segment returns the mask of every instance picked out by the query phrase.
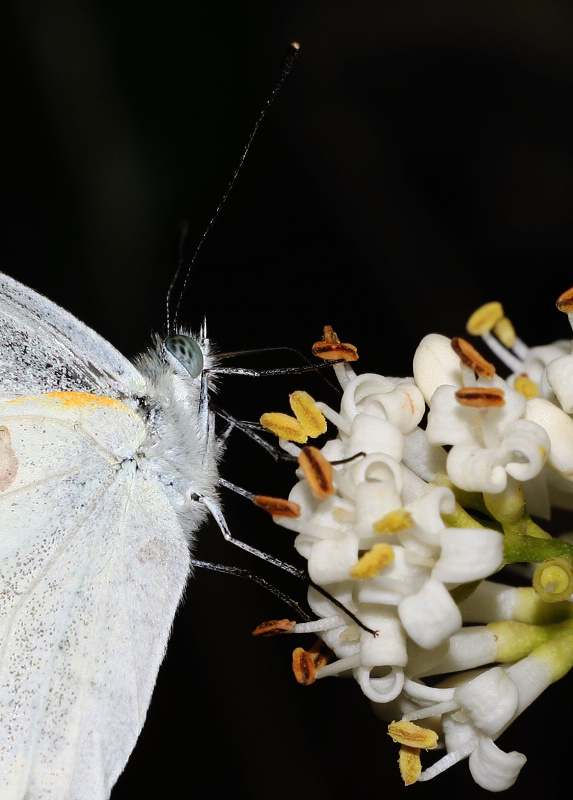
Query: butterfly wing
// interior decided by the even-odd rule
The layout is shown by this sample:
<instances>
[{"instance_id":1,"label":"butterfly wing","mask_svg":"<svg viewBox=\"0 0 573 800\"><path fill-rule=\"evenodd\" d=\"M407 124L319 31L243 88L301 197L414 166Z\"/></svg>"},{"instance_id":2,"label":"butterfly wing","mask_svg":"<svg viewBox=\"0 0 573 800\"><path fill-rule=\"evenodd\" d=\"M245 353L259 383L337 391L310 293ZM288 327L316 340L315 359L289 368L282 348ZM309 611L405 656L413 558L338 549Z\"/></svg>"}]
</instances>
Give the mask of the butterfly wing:
<instances>
[{"instance_id":1,"label":"butterfly wing","mask_svg":"<svg viewBox=\"0 0 573 800\"><path fill-rule=\"evenodd\" d=\"M120 398L128 386L136 388L142 384L142 377L135 367L112 346L96 333L67 312L46 298L0 272L0 400L52 391L75 391L90 392Z\"/></svg>"},{"instance_id":2,"label":"butterfly wing","mask_svg":"<svg viewBox=\"0 0 573 800\"><path fill-rule=\"evenodd\" d=\"M4 800L63 798L70 800L104 800L122 771L141 730L174 615L189 572L189 554L184 535L161 484L137 455L148 434L140 417L118 400L71 392L49 394L0 403L0 796Z\"/></svg>"}]
</instances>

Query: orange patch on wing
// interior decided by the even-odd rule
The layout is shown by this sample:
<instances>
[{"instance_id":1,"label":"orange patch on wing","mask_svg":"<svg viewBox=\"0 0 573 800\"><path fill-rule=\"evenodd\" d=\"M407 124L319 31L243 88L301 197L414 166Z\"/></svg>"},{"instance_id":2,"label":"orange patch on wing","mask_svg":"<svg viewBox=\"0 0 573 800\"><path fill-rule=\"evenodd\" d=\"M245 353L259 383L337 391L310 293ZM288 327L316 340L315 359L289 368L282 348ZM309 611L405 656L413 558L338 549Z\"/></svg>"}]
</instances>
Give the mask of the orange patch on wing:
<instances>
[{"instance_id":1,"label":"orange patch on wing","mask_svg":"<svg viewBox=\"0 0 573 800\"><path fill-rule=\"evenodd\" d=\"M38 395L19 398L14 399L7 402L14 403L24 402L33 399L38 400L41 402L53 403L69 407L73 407L80 408L90 406L102 406L121 407L125 408L125 404L114 398L87 393L66 391L67 392L51 392Z\"/></svg>"}]
</instances>

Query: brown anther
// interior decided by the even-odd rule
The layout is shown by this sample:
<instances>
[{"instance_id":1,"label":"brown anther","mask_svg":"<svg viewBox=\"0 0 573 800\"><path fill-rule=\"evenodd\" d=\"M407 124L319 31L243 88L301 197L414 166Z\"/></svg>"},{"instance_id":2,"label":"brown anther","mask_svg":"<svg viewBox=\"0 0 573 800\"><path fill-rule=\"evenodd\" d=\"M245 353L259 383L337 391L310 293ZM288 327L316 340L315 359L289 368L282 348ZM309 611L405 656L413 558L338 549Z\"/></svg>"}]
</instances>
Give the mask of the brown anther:
<instances>
[{"instance_id":1,"label":"brown anther","mask_svg":"<svg viewBox=\"0 0 573 800\"><path fill-rule=\"evenodd\" d=\"M332 655L332 651L319 638L308 652L301 647L294 649L292 659L293 671L297 682L303 685L309 685L315 682L318 669L326 664Z\"/></svg>"},{"instance_id":2,"label":"brown anther","mask_svg":"<svg viewBox=\"0 0 573 800\"><path fill-rule=\"evenodd\" d=\"M502 389L491 387L473 386L475 387L464 387L457 390L455 394L457 401L462 405L478 408L499 407L505 405L504 392Z\"/></svg>"},{"instance_id":3,"label":"brown anther","mask_svg":"<svg viewBox=\"0 0 573 800\"><path fill-rule=\"evenodd\" d=\"M293 671L297 682L303 685L311 685L316 679L316 669L312 655L300 647L293 650L292 663Z\"/></svg>"},{"instance_id":4,"label":"brown anther","mask_svg":"<svg viewBox=\"0 0 573 800\"><path fill-rule=\"evenodd\" d=\"M321 451L314 447L305 445L302 449L298 459L299 464L310 487L312 494L318 499L322 500L334 494L334 487L332 481L332 477L333 471L331 463L322 455Z\"/></svg>"},{"instance_id":5,"label":"brown anther","mask_svg":"<svg viewBox=\"0 0 573 800\"><path fill-rule=\"evenodd\" d=\"M573 312L573 287L572 287L560 295L556 302L556 305L559 310L565 313L569 313Z\"/></svg>"},{"instance_id":6,"label":"brown anther","mask_svg":"<svg viewBox=\"0 0 573 800\"><path fill-rule=\"evenodd\" d=\"M480 376L488 378L492 378L495 373L495 369L494 365L487 361L471 344L461 337L454 337L451 341L452 348L461 360L463 364L471 369Z\"/></svg>"},{"instance_id":7,"label":"brown anther","mask_svg":"<svg viewBox=\"0 0 573 800\"><path fill-rule=\"evenodd\" d=\"M281 517L298 518L301 514L301 508L299 504L280 498L259 495L255 495L252 500L256 506L266 511L274 517Z\"/></svg>"},{"instance_id":8,"label":"brown anther","mask_svg":"<svg viewBox=\"0 0 573 800\"><path fill-rule=\"evenodd\" d=\"M341 343L339 337L333 330L331 326L324 326L322 341L315 343L312 348L313 355L326 361L338 360L353 361L358 360L358 356L357 349L354 345L346 343Z\"/></svg>"},{"instance_id":9,"label":"brown anther","mask_svg":"<svg viewBox=\"0 0 573 800\"><path fill-rule=\"evenodd\" d=\"M252 632L252 636L269 637L279 635L285 632L291 631L295 627L296 623L293 621L286 619L280 620L270 620L259 624Z\"/></svg>"}]
</instances>

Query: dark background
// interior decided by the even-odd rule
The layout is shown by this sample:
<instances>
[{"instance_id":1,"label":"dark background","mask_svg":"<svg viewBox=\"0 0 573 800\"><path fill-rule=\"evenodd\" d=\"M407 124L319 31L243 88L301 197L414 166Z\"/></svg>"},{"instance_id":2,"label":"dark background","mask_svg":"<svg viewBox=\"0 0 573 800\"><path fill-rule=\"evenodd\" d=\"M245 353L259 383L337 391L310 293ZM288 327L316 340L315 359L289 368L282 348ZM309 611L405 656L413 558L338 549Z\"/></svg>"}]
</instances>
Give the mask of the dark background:
<instances>
[{"instance_id":1,"label":"dark background","mask_svg":"<svg viewBox=\"0 0 573 800\"><path fill-rule=\"evenodd\" d=\"M289 344L307 352L326 322L360 349L362 370L409 375L415 346L425 333L461 334L468 314L486 300L501 299L523 338L531 345L570 335L567 320L554 309L555 298L572 284L573 150L570 123L573 89L572 9L569 3L545 0L346 2L332 0L234 3L222 0L5 0L1 5L4 146L1 215L2 269L68 308L130 356L143 349L164 321L164 297L177 262L180 222L190 222L186 253L189 258L222 195L253 124L275 80L286 43L296 38L303 46L297 65L263 126L226 207L199 258L183 316L196 327L203 315L222 350ZM141 739L112 798L188 796L207 799L235 793L254 799L338 800L351 794L401 792L395 748L352 681L328 679L307 689L296 685L289 669L294 639L252 640L249 632L260 620L285 615L284 607L257 588L230 578L199 574L190 582ZM567 744L550 739L560 708L565 718L572 691L566 682L553 688L500 739L501 747L523 751L530 758L509 798L542 781L551 761L564 758ZM260 379L226 378L220 402L237 415L255 420L266 409L286 410L287 391L303 387L328 399L321 383L305 378ZM222 473L254 492L287 494L292 474L235 436ZM290 535L244 503L229 499L227 509L234 534L290 559ZM210 527L201 532L198 555L225 563L254 566ZM442 789L483 797L463 764L415 793ZM300 598L301 590L261 564L254 567ZM249 365L292 364L290 358L250 359Z\"/></svg>"}]
</instances>

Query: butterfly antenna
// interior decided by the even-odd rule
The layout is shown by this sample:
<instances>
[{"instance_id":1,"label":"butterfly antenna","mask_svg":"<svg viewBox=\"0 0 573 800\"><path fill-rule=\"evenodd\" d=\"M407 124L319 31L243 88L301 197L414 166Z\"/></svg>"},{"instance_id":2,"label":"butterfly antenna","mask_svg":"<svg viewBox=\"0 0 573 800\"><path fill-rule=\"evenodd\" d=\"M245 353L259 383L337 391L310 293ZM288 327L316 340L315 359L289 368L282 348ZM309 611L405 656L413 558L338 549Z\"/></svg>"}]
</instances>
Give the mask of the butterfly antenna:
<instances>
[{"instance_id":1,"label":"butterfly antenna","mask_svg":"<svg viewBox=\"0 0 573 800\"><path fill-rule=\"evenodd\" d=\"M269 109L282 86L291 71L300 49L300 43L292 42L287 48L283 60L279 76L271 93L264 104L251 132L229 183L216 209L214 214L203 233L196 249L187 268L171 324L169 310L172 292L181 270L181 258L175 275L167 294L167 329L169 336L177 330L181 304L189 282L191 272L199 254L230 194L259 128Z\"/></svg>"}]
</instances>

